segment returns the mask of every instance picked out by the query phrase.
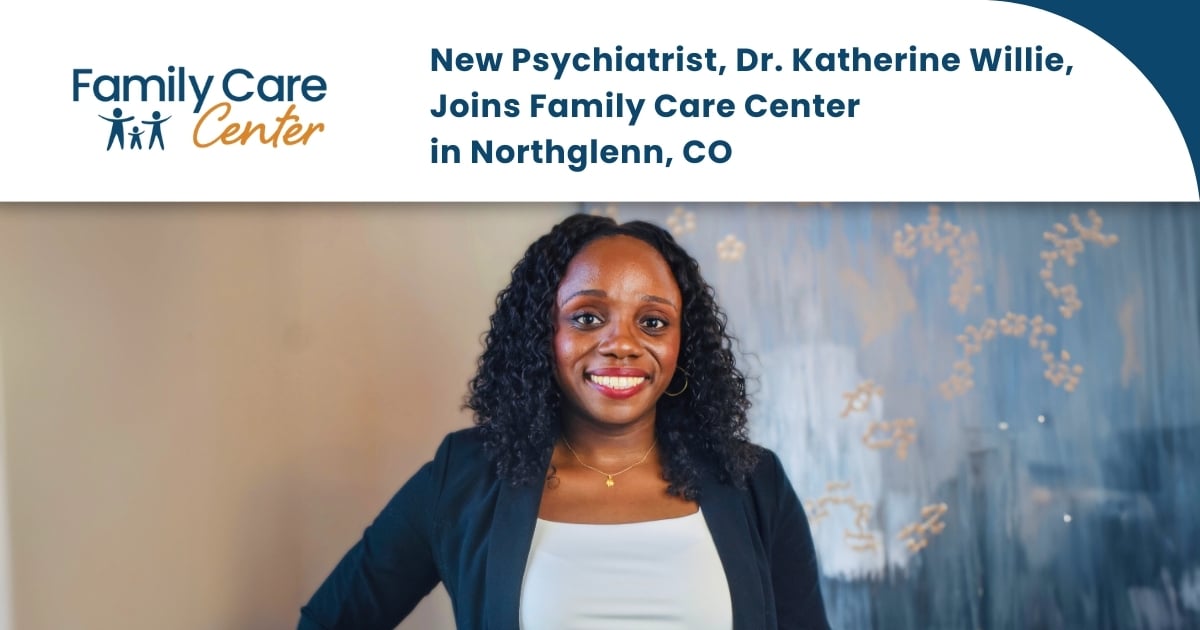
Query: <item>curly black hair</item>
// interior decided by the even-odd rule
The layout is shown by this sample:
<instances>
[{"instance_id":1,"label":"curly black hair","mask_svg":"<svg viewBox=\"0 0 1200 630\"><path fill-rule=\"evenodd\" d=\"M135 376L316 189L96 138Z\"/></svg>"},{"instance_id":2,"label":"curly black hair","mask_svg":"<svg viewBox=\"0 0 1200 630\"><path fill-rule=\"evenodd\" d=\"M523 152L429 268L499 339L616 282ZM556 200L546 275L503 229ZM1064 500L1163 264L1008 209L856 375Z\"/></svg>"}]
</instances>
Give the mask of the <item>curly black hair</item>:
<instances>
[{"instance_id":1,"label":"curly black hair","mask_svg":"<svg viewBox=\"0 0 1200 630\"><path fill-rule=\"evenodd\" d=\"M516 485L535 483L545 479L547 455L560 435L561 393L555 379L554 334L554 299L568 264L587 244L601 238L623 235L640 239L655 248L668 264L683 296L682 336L678 364L689 377L685 395L660 398L657 408L656 431L669 493L690 500L698 500L700 472L708 468L719 480L741 486L757 462L760 450L748 441L747 423L750 406L745 377L736 365L732 338L726 331L727 317L716 301L714 289L702 279L698 262L687 253L666 230L641 220L619 224L607 217L578 214L565 219L533 243L513 269L510 284L499 293L475 376L471 379L465 407L472 410L498 475Z\"/></svg>"}]
</instances>

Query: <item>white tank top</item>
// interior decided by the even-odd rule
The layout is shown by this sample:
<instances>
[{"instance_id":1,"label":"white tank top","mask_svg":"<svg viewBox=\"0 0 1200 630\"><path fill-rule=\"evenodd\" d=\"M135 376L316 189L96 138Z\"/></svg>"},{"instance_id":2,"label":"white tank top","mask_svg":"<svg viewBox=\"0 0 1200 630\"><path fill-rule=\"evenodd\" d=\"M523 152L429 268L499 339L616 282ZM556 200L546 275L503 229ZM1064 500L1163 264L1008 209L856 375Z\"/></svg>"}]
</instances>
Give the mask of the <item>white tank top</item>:
<instances>
[{"instance_id":1,"label":"white tank top","mask_svg":"<svg viewBox=\"0 0 1200 630\"><path fill-rule=\"evenodd\" d=\"M727 580L713 540L700 511L685 517L624 524L576 524L537 520L521 591L520 624L521 630L731 630L732 612Z\"/></svg>"}]
</instances>

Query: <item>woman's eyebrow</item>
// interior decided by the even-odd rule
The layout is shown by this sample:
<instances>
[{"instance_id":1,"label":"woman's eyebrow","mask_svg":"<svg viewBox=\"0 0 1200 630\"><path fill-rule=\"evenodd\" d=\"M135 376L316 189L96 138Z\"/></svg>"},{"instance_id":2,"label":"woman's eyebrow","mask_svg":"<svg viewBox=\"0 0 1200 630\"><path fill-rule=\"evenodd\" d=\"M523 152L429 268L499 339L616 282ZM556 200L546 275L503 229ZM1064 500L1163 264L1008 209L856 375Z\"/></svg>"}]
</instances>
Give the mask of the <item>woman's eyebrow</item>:
<instances>
[{"instance_id":1,"label":"woman's eyebrow","mask_svg":"<svg viewBox=\"0 0 1200 630\"><path fill-rule=\"evenodd\" d=\"M602 290L596 289L584 289L572 293L563 298L559 306L565 305L569 301L574 298L582 295L594 297L607 297L607 293Z\"/></svg>"},{"instance_id":2,"label":"woman's eyebrow","mask_svg":"<svg viewBox=\"0 0 1200 630\"><path fill-rule=\"evenodd\" d=\"M563 306L572 299L579 296L599 297L601 298L608 297L605 291L597 289L583 289L572 293L563 298L559 306ZM645 302L651 302L664 304L672 307L678 310L678 306L673 302L666 298L654 295L645 295L640 299Z\"/></svg>"},{"instance_id":3,"label":"woman's eyebrow","mask_svg":"<svg viewBox=\"0 0 1200 630\"><path fill-rule=\"evenodd\" d=\"M663 297L652 295L646 295L642 297L642 301L660 303L670 306L678 310L678 306L668 299Z\"/></svg>"}]
</instances>

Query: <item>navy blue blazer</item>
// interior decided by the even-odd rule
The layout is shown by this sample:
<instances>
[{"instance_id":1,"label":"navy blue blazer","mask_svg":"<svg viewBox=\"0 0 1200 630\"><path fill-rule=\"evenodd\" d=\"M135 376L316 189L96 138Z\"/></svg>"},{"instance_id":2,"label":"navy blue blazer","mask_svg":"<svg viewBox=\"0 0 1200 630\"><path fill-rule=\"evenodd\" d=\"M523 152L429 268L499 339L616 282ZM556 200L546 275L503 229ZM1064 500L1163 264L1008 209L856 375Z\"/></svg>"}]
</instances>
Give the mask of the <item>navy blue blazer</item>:
<instances>
[{"instance_id":1,"label":"navy blue blazer","mask_svg":"<svg viewBox=\"0 0 1200 630\"><path fill-rule=\"evenodd\" d=\"M301 610L300 630L392 630L440 580L449 592L458 630L518 630L520 591L544 485L515 486L497 477L476 428L451 433L441 444L433 461L425 465L402 487ZM783 629L827 629L828 625L819 587L817 563L811 533L801 505L776 455L766 449L744 490L707 476L700 485L700 505L725 571L731 598L734 630Z\"/></svg>"}]
</instances>

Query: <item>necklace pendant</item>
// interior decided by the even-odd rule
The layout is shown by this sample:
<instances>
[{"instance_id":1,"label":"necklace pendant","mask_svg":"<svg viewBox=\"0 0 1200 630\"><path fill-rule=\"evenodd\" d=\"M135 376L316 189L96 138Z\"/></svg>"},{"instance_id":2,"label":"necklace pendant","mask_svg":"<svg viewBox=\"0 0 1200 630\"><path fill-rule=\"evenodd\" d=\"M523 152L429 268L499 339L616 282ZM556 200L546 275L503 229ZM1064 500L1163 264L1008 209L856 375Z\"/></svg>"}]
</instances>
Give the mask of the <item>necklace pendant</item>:
<instances>
[{"instance_id":1,"label":"necklace pendant","mask_svg":"<svg viewBox=\"0 0 1200 630\"><path fill-rule=\"evenodd\" d=\"M607 487L611 488L614 487L615 483L614 479L610 474L607 478L605 483Z\"/></svg>"}]
</instances>

